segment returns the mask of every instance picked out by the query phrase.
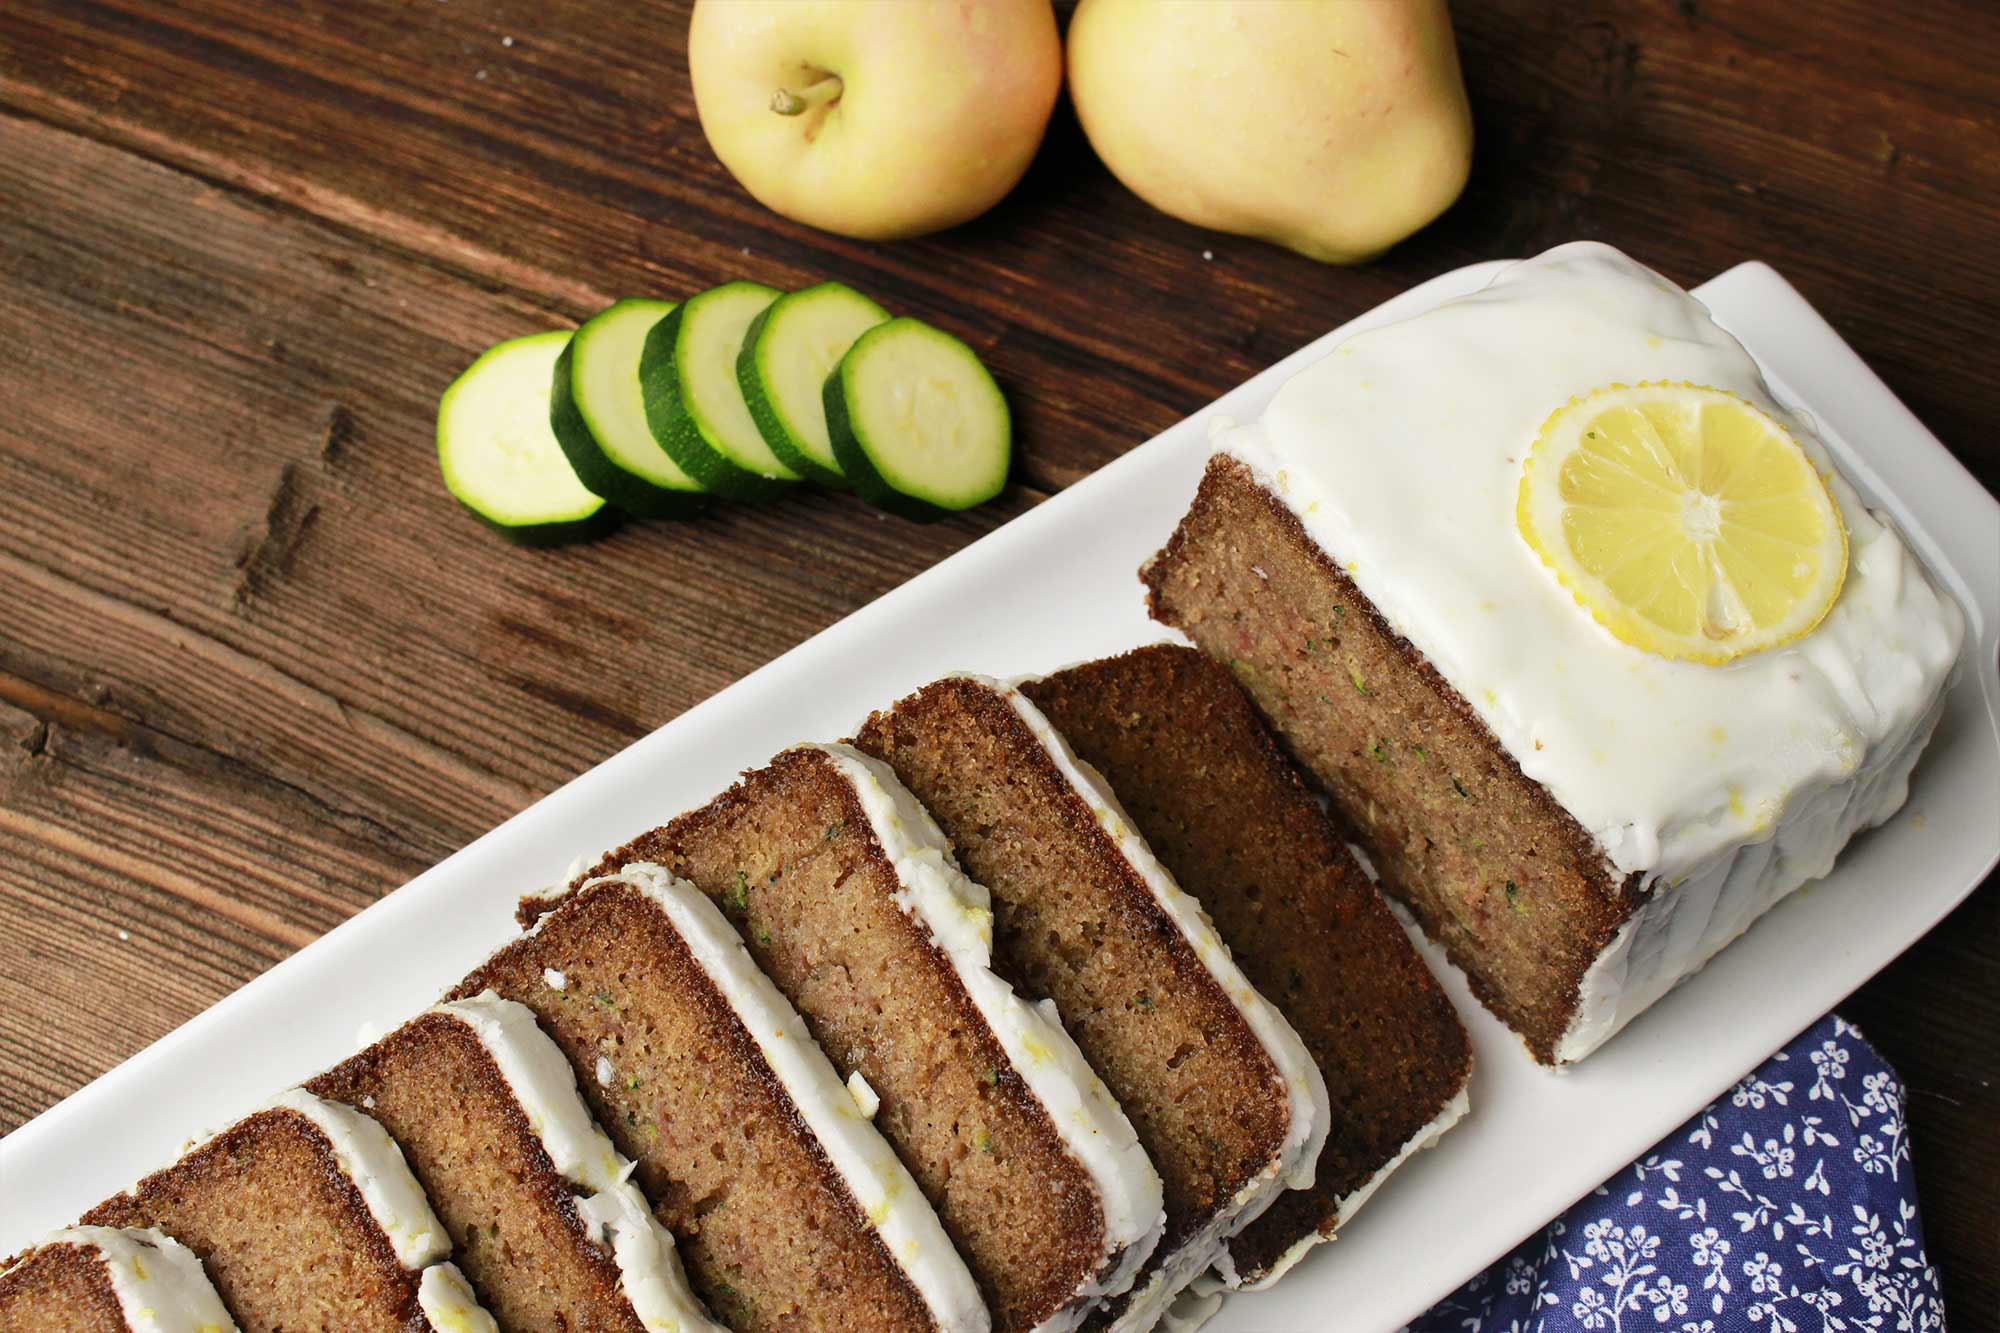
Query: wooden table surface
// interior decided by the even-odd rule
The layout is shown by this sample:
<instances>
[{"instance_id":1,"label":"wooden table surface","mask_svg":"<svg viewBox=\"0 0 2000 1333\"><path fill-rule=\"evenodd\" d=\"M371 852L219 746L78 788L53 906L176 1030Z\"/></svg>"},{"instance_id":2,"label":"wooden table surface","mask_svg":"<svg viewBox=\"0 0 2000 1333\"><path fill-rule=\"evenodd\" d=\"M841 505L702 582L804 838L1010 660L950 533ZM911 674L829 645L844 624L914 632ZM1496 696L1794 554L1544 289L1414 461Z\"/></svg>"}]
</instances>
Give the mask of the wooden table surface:
<instances>
[{"instance_id":1,"label":"wooden table surface","mask_svg":"<svg viewBox=\"0 0 2000 1333\"><path fill-rule=\"evenodd\" d=\"M8 0L0 6L0 1130L19 1124L556 785L1178 419L1324 330L1439 271L1581 237L1609 240L1687 284L1754 257L1788 276L1990 489L2000 482L2000 78L2000 10L1987 0L1916 5L1462 0L1455 9L1480 142L1470 188L1448 216L1376 264L1345 270L1168 220L1121 189L1091 154L1065 106L1024 186L977 223L924 241L877 247L815 233L762 211L717 166L699 133L684 68L685 10L638 0ZM455 507L438 481L431 434L436 395L479 349L500 338L575 321L619 295L678 296L737 275L791 288L830 275L963 334L988 358L1014 403L1021 446L1012 488L991 508L928 528L878 517L850 498L809 492L683 524L631 525L601 544L542 554L507 548ZM1917 1171L1932 1245L1961 1329L1999 1310L2000 895L1985 891L1842 1007L1909 1079Z\"/></svg>"}]
</instances>

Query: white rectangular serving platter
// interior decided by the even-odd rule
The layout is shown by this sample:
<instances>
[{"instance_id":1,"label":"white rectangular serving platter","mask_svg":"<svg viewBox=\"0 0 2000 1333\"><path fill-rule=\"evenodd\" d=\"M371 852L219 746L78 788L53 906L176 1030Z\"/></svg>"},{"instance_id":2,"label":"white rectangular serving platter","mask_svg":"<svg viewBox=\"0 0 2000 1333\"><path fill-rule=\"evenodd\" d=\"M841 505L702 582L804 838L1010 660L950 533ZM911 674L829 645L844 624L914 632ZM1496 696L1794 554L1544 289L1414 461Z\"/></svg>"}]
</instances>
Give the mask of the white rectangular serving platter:
<instances>
[{"instance_id":1,"label":"white rectangular serving platter","mask_svg":"<svg viewBox=\"0 0 2000 1333\"><path fill-rule=\"evenodd\" d=\"M1040 671L1167 636L1145 616L1136 570L1168 535L1195 489L1213 417L1253 418L1281 383L1349 333L1410 315L1483 285L1500 263L1448 272L1335 330L1124 457L716 695L519 814L0 1142L0 1255L14 1251L172 1158L187 1139L222 1125L422 1009L514 931L510 912L520 892L557 880L573 856L609 847L708 797L791 742L845 736L868 711L954 668L1007 676ZM2000 679L1995 669L2000 610L2000 508L1785 281L1763 264L1743 264L1696 290L1760 360L1782 400L1806 406L1851 480L1894 519L1968 613L1968 649L1943 720L1900 816L1852 845L1831 877L1791 897L1708 967L1572 1073L1550 1074L1472 1000L1461 975L1426 948L1472 1033L1477 1054L1469 1119L1398 1173L1348 1229L1270 1292L1232 1297L1212 1331L1392 1330L1414 1317L1634 1158L1885 965L1965 898L2000 857Z\"/></svg>"}]
</instances>

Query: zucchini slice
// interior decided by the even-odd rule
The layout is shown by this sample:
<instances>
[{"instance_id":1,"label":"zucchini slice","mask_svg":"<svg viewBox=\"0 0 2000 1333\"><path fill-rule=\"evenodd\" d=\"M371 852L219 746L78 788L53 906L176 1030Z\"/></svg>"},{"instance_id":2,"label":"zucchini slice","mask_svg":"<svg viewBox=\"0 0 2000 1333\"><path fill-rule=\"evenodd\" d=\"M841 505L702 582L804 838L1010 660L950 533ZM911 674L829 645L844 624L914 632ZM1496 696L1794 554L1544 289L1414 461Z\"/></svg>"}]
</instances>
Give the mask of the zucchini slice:
<instances>
[{"instance_id":1,"label":"zucchini slice","mask_svg":"<svg viewBox=\"0 0 2000 1333\"><path fill-rule=\"evenodd\" d=\"M753 419L736 376L736 364L749 324L781 294L775 289L744 280L712 288L686 301L649 330L640 359L640 373L646 416L655 439L688 475L714 494L751 501L768 497L802 477L770 451Z\"/></svg>"},{"instance_id":2,"label":"zucchini slice","mask_svg":"<svg viewBox=\"0 0 2000 1333\"><path fill-rule=\"evenodd\" d=\"M672 302L629 298L613 304L580 327L554 366L549 422L573 470L586 487L631 514L655 518L693 513L706 505L709 495L657 443L648 425L639 376L639 360L648 331L675 308Z\"/></svg>"},{"instance_id":3,"label":"zucchini slice","mask_svg":"<svg viewBox=\"0 0 2000 1333\"><path fill-rule=\"evenodd\" d=\"M824 412L823 387L828 376L860 334L890 319L889 313L869 298L840 283L830 281L780 297L750 324L737 364L737 376L750 412L770 450L792 469L822 484L845 487L847 483L832 449Z\"/></svg>"},{"instance_id":4,"label":"zucchini slice","mask_svg":"<svg viewBox=\"0 0 2000 1333\"><path fill-rule=\"evenodd\" d=\"M616 523L617 511L579 481L549 425L553 367L571 342L571 332L557 331L513 339L489 349L452 383L440 399L437 428L438 457L445 484L459 502L508 539L527 545L552 545L596 536Z\"/></svg>"},{"instance_id":5,"label":"zucchini slice","mask_svg":"<svg viewBox=\"0 0 2000 1333\"><path fill-rule=\"evenodd\" d=\"M872 504L908 518L927 521L989 501L1005 487L1011 452L1011 421L1006 401L985 367L963 342L914 318L896 318L863 333L825 382L823 399L835 456L854 489Z\"/></svg>"}]
</instances>

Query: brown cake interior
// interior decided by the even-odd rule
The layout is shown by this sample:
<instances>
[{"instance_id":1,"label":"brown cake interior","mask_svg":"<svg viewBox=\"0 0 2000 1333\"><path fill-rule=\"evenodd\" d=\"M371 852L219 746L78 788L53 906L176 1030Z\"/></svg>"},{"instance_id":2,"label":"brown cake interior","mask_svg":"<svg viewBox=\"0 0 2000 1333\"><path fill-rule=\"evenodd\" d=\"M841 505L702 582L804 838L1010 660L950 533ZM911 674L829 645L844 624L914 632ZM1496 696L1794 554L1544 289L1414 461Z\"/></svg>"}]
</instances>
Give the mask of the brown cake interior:
<instances>
[{"instance_id":1,"label":"brown cake interior","mask_svg":"<svg viewBox=\"0 0 2000 1333\"><path fill-rule=\"evenodd\" d=\"M1479 998L1525 1039L1536 1058L1548 1063L1574 1011L1581 977L1636 905L1636 888L1615 878L1592 839L1540 785L1528 779L1458 694L1412 646L1393 632L1359 589L1309 538L1295 517L1237 459L1213 457L1192 505L1165 548L1142 570L1152 614L1225 663L1356 830L1387 887L1410 906L1427 932L1468 975Z\"/></svg>"},{"instance_id":2,"label":"brown cake interior","mask_svg":"<svg viewBox=\"0 0 2000 1333\"><path fill-rule=\"evenodd\" d=\"M611 1254L590 1241L576 1212L572 1189L554 1167L499 1069L474 1031L456 1017L435 1012L422 1015L306 1086L316 1095L351 1105L378 1121L397 1142L454 1244L454 1259L502 1329L583 1328L644 1333L619 1287L619 1272Z\"/></svg>"},{"instance_id":3,"label":"brown cake interior","mask_svg":"<svg viewBox=\"0 0 2000 1333\"><path fill-rule=\"evenodd\" d=\"M506 946L457 988L455 999L492 990L529 1007L572 1063L587 1104L621 1151L638 1163L636 1179L675 1238L693 1286L716 1316L739 1333L767 1330L921 1330L933 1327L928 1312L814 1139L756 1045L659 906L634 886L608 882L569 897L531 933ZM563 974L561 990L548 984L545 969ZM602 1057L614 1076L604 1083L596 1075Z\"/></svg>"},{"instance_id":4,"label":"brown cake interior","mask_svg":"<svg viewBox=\"0 0 2000 1333\"><path fill-rule=\"evenodd\" d=\"M1104 775L1149 846L1185 889L1202 903L1244 974L1291 1022L1326 1077L1333 1119L1312 1190L1287 1192L1230 1244L1233 1266L1244 1280L1254 1280L1314 1230L1330 1235L1340 1199L1362 1185L1465 1086L1472 1059L1467 1035L1442 990L1226 667L1194 649L1162 643L1072 668L1022 687L1083 759Z\"/></svg>"},{"instance_id":5,"label":"brown cake interior","mask_svg":"<svg viewBox=\"0 0 2000 1333\"><path fill-rule=\"evenodd\" d=\"M1267 1052L1229 998L1004 697L976 679L953 677L937 682L866 721L855 744L889 764L939 821L967 872L990 889L995 902L995 968L1025 995L1053 998L1072 1037L1118 1099L1162 1177L1168 1230L1151 1263L1157 1265L1274 1161L1290 1124L1289 1096Z\"/></svg>"},{"instance_id":6,"label":"brown cake interior","mask_svg":"<svg viewBox=\"0 0 2000 1333\"><path fill-rule=\"evenodd\" d=\"M901 1156L983 1289L998 1329L1030 1329L1060 1309L1105 1264L1103 1210L1092 1183L1014 1070L947 959L895 901L900 886L852 786L825 752L807 748L785 752L713 801L607 855L595 874L637 861L652 861L691 881L720 905L742 934L755 960L800 1013L841 1076L859 1070L882 1100L874 1122Z\"/></svg>"},{"instance_id":7,"label":"brown cake interior","mask_svg":"<svg viewBox=\"0 0 2000 1333\"><path fill-rule=\"evenodd\" d=\"M0 1333L127 1333L128 1325L101 1257L93 1248L71 1243L43 1244L0 1274Z\"/></svg>"},{"instance_id":8,"label":"brown cake interior","mask_svg":"<svg viewBox=\"0 0 2000 1333\"><path fill-rule=\"evenodd\" d=\"M82 1224L115 1227L159 1227L195 1253L243 1333L294 1333L302 1329L338 1329L366 1333L404 1333L429 1326L417 1303L418 1274L404 1269L353 1183L340 1170L334 1152L317 1126L296 1112L276 1107L253 1114L127 1191L86 1213Z\"/></svg>"}]
</instances>

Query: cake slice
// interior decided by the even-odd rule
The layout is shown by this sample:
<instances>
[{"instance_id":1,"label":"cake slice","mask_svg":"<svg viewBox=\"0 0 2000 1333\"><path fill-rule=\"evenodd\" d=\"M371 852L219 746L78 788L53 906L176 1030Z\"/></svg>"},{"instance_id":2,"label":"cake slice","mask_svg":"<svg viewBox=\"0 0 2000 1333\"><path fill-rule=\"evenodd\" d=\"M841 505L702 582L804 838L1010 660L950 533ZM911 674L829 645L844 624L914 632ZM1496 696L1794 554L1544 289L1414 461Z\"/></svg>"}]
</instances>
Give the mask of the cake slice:
<instances>
[{"instance_id":1,"label":"cake slice","mask_svg":"<svg viewBox=\"0 0 2000 1333\"><path fill-rule=\"evenodd\" d=\"M718 1333L690 1292L670 1237L629 1178L633 1164L617 1152L585 1110L570 1064L524 1006L487 993L439 1005L306 1085L313 1094L363 1111L394 1138L450 1237L457 1263L503 1331L581 1327L605 1333L645 1333L662 1330Z\"/></svg>"},{"instance_id":2,"label":"cake slice","mask_svg":"<svg viewBox=\"0 0 2000 1333\"><path fill-rule=\"evenodd\" d=\"M604 857L597 874L645 860L683 876L728 912L757 963L798 1011L838 1072L864 1081L881 1100L874 1124L896 1149L983 1290L998 1328L1059 1330L1076 1326L1099 1298L1125 1289L1160 1233L1161 1186L1123 1114L1053 1017L1020 999L988 968L992 918L985 890L958 872L933 821L884 767L844 746L802 746L786 751L716 799Z\"/></svg>"},{"instance_id":3,"label":"cake slice","mask_svg":"<svg viewBox=\"0 0 2000 1333\"><path fill-rule=\"evenodd\" d=\"M193 1253L158 1230L77 1227L57 1232L0 1271L0 1333L236 1333L236 1327Z\"/></svg>"},{"instance_id":4,"label":"cake slice","mask_svg":"<svg viewBox=\"0 0 2000 1333\"><path fill-rule=\"evenodd\" d=\"M242 1333L292 1333L300 1329L338 1329L361 1333L491 1333L495 1327L447 1256L450 1242L396 1146L377 1123L348 1108L294 1088L85 1215L84 1226L159 1229L194 1251Z\"/></svg>"},{"instance_id":5,"label":"cake slice","mask_svg":"<svg viewBox=\"0 0 2000 1333\"><path fill-rule=\"evenodd\" d=\"M1582 1059L1804 881L1826 874L1850 836L1893 815L1937 719L1963 636L1963 617L1890 524L1863 505L1805 419L1778 403L1751 356L1690 296L1608 246L1574 243L1504 270L1483 291L1351 338L1281 388L1260 420L1227 431L1174 535L1143 571L1152 614L1225 663L1359 833L1383 881L1466 973L1476 994L1547 1064ZM1743 629L1745 606L1788 608L1805 590L1833 598L1818 623L1789 625L1793 637L1713 665L1666 634L1675 616L1692 616L1694 640L1720 644ZM1603 580L1577 582L1557 552L1618 568L1652 564L1660 549L1690 553L1665 575L1642 582L1657 600L1608 613ZM1603 506L1545 525L1549 494L1531 462L1566 447L1553 502L1579 504L1613 482L1655 497L1651 510ZM1689 591L1720 568L1724 540L1793 559ZM1824 583L1826 536L1844 528L1844 583ZM1759 485L1815 477L1822 482L1759 498ZM1765 451L1740 467L1716 462L1752 447ZM1817 542L1767 534L1781 520Z\"/></svg>"},{"instance_id":6,"label":"cake slice","mask_svg":"<svg viewBox=\"0 0 2000 1333\"><path fill-rule=\"evenodd\" d=\"M1094 1321L1113 1328L1149 1329L1178 1291L1223 1255L1225 1245L1288 1188L1310 1187L1329 1120L1326 1085L1295 1031L1243 976L1199 907L1174 881L1119 810L1115 799L1023 693L994 681L965 675L943 678L866 721L854 744L884 762L936 818L968 873L991 889L995 966L1022 993L1051 1000L1078 1044L1123 1107L1164 1181L1167 1226L1164 1238L1131 1292Z\"/></svg>"},{"instance_id":7,"label":"cake slice","mask_svg":"<svg viewBox=\"0 0 2000 1333\"><path fill-rule=\"evenodd\" d=\"M757 969L733 929L706 896L654 864L623 862L569 894L456 988L459 998L491 991L528 1007L567 1058L588 1103L617 1146L638 1164L637 1179L678 1244L692 1284L718 1318L739 1333L770 1329L868 1331L942 1330L977 1333L990 1325L978 1290L910 1176L863 1113L864 1086L845 1087L794 1010Z\"/></svg>"},{"instance_id":8,"label":"cake slice","mask_svg":"<svg viewBox=\"0 0 2000 1333\"><path fill-rule=\"evenodd\" d=\"M1020 685L1083 761L1105 778L1141 836L1177 882L1202 905L1245 976L1278 1008L1302 1039L1327 1083L1332 1118L1312 1189L1287 1192L1231 1242L1216 1268L1233 1287L1258 1287L1275 1280L1313 1244L1332 1235L1407 1156L1434 1141L1466 1111L1471 1052L1468 1036L1446 996L1306 785L1225 667L1191 647L1158 643Z\"/></svg>"}]
</instances>

